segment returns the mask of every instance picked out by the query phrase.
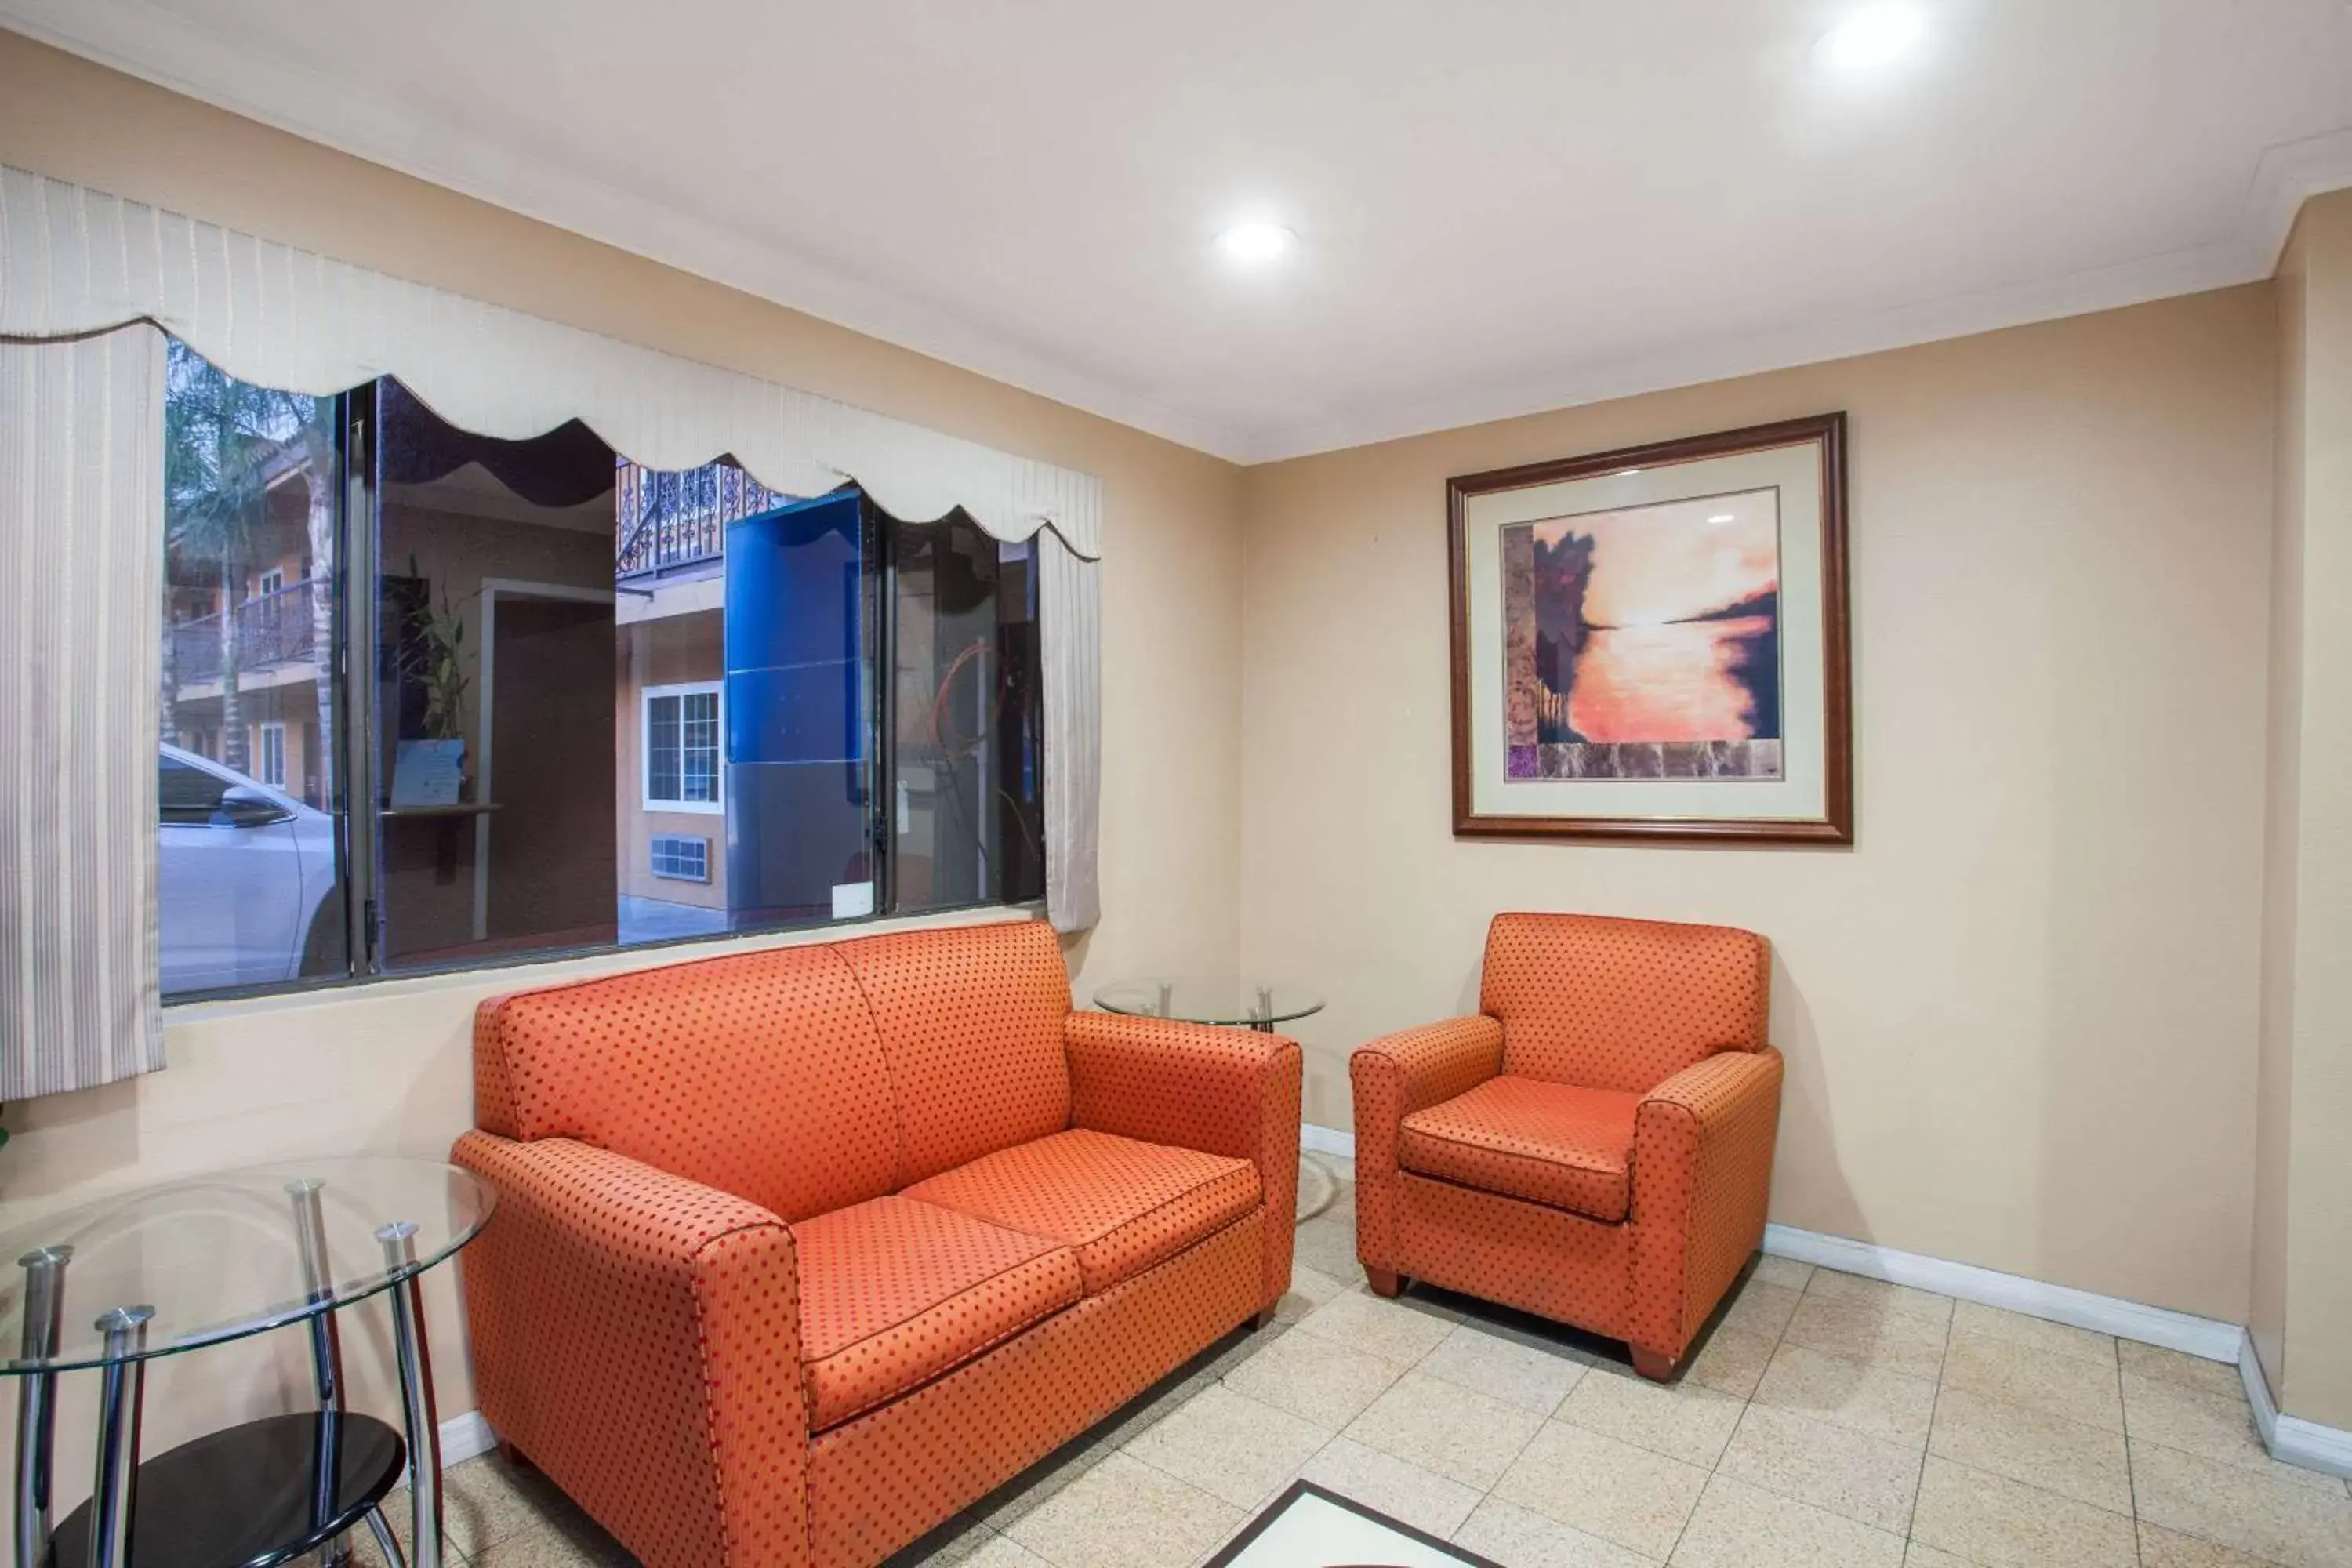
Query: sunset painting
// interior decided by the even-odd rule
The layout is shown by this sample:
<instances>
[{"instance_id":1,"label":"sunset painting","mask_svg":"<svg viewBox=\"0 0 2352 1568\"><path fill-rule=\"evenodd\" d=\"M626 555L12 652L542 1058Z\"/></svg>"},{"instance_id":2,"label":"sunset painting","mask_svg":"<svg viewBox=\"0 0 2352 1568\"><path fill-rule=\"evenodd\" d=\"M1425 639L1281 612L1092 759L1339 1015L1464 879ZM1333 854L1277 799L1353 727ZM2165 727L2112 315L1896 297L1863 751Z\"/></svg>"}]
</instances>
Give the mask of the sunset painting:
<instances>
[{"instance_id":1,"label":"sunset painting","mask_svg":"<svg viewBox=\"0 0 2352 1568\"><path fill-rule=\"evenodd\" d=\"M1778 489L1765 489L1505 526L1501 531L1507 776L1512 779L1663 778L1778 779L1782 776Z\"/></svg>"}]
</instances>

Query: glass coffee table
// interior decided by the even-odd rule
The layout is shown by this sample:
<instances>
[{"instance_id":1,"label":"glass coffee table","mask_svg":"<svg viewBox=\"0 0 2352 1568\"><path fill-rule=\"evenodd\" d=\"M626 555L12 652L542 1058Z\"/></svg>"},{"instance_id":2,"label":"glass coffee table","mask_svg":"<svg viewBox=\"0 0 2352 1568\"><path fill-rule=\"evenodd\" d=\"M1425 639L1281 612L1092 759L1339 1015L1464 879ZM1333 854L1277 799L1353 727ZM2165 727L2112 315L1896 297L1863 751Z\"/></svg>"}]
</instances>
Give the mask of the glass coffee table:
<instances>
[{"instance_id":1,"label":"glass coffee table","mask_svg":"<svg viewBox=\"0 0 2352 1568\"><path fill-rule=\"evenodd\" d=\"M115 1196L37 1221L0 1237L0 1260L15 1257L20 1273L0 1286L0 1352L17 1347L0 1371L18 1381L14 1560L16 1568L124 1568L162 1563L194 1568L264 1568L317 1551L327 1565L349 1561L349 1534L364 1523L395 1568L404 1558L379 1505L405 1470L413 1514L406 1568L443 1568L437 1422L422 1308L420 1276L474 1238L491 1215L496 1194L467 1171L429 1160L331 1157L210 1174ZM247 1422L195 1439L142 1464L137 1451L145 1363L298 1323L308 1331L317 1411ZM379 1294L389 1300L405 1430L347 1408L336 1312ZM52 1530L50 1517L58 1378L84 1370L99 1373L100 1393L92 1497Z\"/></svg>"},{"instance_id":2,"label":"glass coffee table","mask_svg":"<svg viewBox=\"0 0 2352 1568\"><path fill-rule=\"evenodd\" d=\"M1208 976L1152 977L1104 986L1094 994L1097 1006L1108 1012L1273 1032L1276 1025L1319 1012L1326 1004L1319 994L1297 985L1228 975Z\"/></svg>"}]
</instances>

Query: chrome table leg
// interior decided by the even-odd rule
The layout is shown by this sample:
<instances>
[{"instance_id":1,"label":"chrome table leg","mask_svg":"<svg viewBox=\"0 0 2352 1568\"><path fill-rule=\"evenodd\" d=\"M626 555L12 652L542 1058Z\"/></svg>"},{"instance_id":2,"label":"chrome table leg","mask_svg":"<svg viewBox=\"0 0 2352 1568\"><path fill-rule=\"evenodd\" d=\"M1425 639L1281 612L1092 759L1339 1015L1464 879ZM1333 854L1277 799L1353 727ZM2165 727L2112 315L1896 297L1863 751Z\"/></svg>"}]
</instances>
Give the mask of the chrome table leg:
<instances>
[{"instance_id":1,"label":"chrome table leg","mask_svg":"<svg viewBox=\"0 0 2352 1568\"><path fill-rule=\"evenodd\" d=\"M20 1375L16 1447L15 1556L16 1568L42 1568L49 1541L57 1377L53 1372L29 1372ZM40 1363L54 1355L59 1342L64 1295L64 1270L73 1248L61 1246L36 1249L17 1260L25 1274L21 1356L28 1363Z\"/></svg>"},{"instance_id":2,"label":"chrome table leg","mask_svg":"<svg viewBox=\"0 0 2352 1568\"><path fill-rule=\"evenodd\" d=\"M440 1452L419 1274L411 1272L390 1290L406 1431L413 1523L408 1568L443 1568ZM416 1225L401 1221L376 1230L388 1273L415 1269Z\"/></svg>"},{"instance_id":3,"label":"chrome table leg","mask_svg":"<svg viewBox=\"0 0 2352 1568\"><path fill-rule=\"evenodd\" d=\"M89 1568L128 1568L134 1511L147 1325L155 1313L152 1305L116 1308L98 1317L93 1326L106 1337L96 1472L92 1496Z\"/></svg>"},{"instance_id":4,"label":"chrome table leg","mask_svg":"<svg viewBox=\"0 0 2352 1568\"><path fill-rule=\"evenodd\" d=\"M285 1189L291 1200L299 1258L308 1300L317 1303L331 1298L332 1283L320 1192L325 1184L314 1178L288 1183ZM315 1393L322 1415L339 1417L344 1407L339 1332L334 1310L322 1308L309 1322ZM339 1422L331 1420L322 1423L322 1436L313 1483L315 1517L322 1520L336 1510L340 1489ZM338 1536L319 1553L319 1568L344 1568L352 1560L350 1537Z\"/></svg>"},{"instance_id":5,"label":"chrome table leg","mask_svg":"<svg viewBox=\"0 0 2352 1568\"><path fill-rule=\"evenodd\" d=\"M368 1524L385 1564L390 1568L406 1568L403 1552L381 1506L370 1508L366 1516Z\"/></svg>"}]
</instances>

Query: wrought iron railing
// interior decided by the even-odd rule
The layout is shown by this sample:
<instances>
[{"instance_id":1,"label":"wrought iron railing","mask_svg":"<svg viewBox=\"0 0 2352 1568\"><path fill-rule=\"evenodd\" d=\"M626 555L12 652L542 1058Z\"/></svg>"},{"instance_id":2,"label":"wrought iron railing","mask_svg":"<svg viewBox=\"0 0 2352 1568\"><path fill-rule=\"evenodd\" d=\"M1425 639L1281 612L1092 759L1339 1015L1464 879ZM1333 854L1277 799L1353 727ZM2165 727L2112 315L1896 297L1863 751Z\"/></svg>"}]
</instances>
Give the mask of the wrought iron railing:
<instances>
[{"instance_id":1,"label":"wrought iron railing","mask_svg":"<svg viewBox=\"0 0 2352 1568\"><path fill-rule=\"evenodd\" d=\"M723 556L727 524L785 505L790 498L770 490L732 463L714 463L688 471L649 470L625 459L616 459L616 578L625 579L656 574Z\"/></svg>"},{"instance_id":2,"label":"wrought iron railing","mask_svg":"<svg viewBox=\"0 0 2352 1568\"><path fill-rule=\"evenodd\" d=\"M235 607L236 656L240 670L256 670L289 662L310 660L315 650L315 580L306 579L247 600ZM169 629L168 652L176 681L183 687L218 680L222 670L222 617L218 614L173 624Z\"/></svg>"}]
</instances>

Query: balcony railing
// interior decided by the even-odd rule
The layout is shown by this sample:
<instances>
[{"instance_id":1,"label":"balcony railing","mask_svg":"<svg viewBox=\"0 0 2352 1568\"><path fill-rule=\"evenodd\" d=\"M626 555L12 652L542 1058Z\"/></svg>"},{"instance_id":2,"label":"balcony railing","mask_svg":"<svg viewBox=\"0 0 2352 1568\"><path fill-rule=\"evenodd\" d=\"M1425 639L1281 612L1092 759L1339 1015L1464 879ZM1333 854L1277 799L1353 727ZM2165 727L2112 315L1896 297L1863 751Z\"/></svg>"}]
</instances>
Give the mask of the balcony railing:
<instances>
[{"instance_id":1,"label":"balcony railing","mask_svg":"<svg viewBox=\"0 0 2352 1568\"><path fill-rule=\"evenodd\" d=\"M787 505L789 498L768 489L731 463L713 463L687 472L653 470L616 458L616 578L625 579L656 574L723 556L727 524Z\"/></svg>"},{"instance_id":2,"label":"balcony railing","mask_svg":"<svg viewBox=\"0 0 2352 1568\"><path fill-rule=\"evenodd\" d=\"M310 660L314 651L315 581L306 579L242 603L234 609L239 671L257 670L289 662ZM172 625L168 631L167 652L176 681L183 687L219 680L222 670L222 617L217 614Z\"/></svg>"}]
</instances>

